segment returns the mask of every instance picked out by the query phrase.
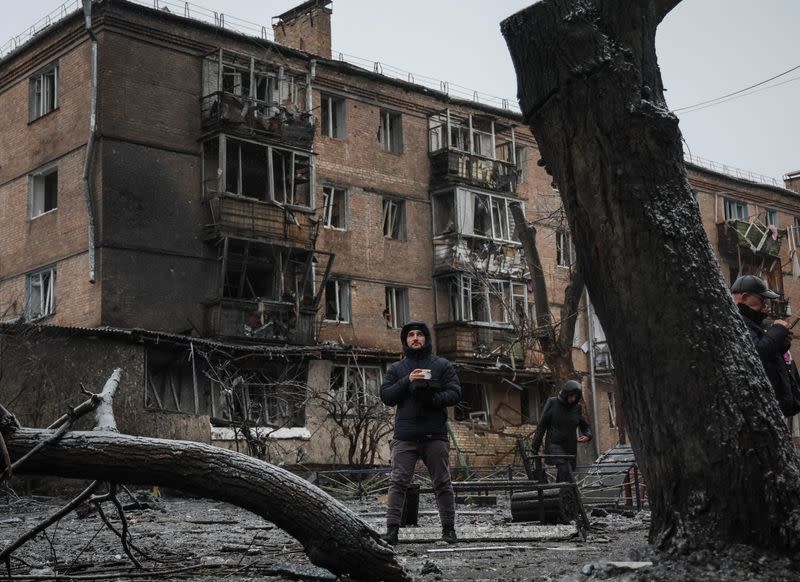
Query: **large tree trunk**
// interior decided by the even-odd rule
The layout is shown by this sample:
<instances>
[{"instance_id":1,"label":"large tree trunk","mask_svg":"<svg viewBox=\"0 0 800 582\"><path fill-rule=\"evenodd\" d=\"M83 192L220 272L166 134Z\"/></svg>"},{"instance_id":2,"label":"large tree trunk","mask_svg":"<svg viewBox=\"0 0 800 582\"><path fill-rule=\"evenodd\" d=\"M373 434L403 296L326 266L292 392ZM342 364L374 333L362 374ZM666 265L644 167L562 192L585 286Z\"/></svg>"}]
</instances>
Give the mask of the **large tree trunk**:
<instances>
[{"instance_id":1,"label":"large tree trunk","mask_svg":"<svg viewBox=\"0 0 800 582\"><path fill-rule=\"evenodd\" d=\"M612 350L620 384L622 405L635 453L646 478L652 510L651 541L667 547L690 548L721 540L785 549L800 548L800 467L781 413L743 323L731 301L705 233L687 181L677 120L666 107L655 51L656 27L678 0L545 0L507 19L501 24L517 71L521 108L539 144L546 167L559 187L578 252L578 262Z\"/></svg>"},{"instance_id":2,"label":"large tree trunk","mask_svg":"<svg viewBox=\"0 0 800 582\"><path fill-rule=\"evenodd\" d=\"M312 562L340 575L349 574L357 579L395 581L408 579L391 548L379 540L379 535L343 505L306 481L280 468L242 454L198 443L129 436L108 432L76 432L68 432L59 440L44 447L22 465L18 473L140 484L157 484L237 505L264 517L300 541ZM2 428L12 462L20 458L38 443L52 435L54 431L20 428L7 423Z\"/></svg>"}]
</instances>

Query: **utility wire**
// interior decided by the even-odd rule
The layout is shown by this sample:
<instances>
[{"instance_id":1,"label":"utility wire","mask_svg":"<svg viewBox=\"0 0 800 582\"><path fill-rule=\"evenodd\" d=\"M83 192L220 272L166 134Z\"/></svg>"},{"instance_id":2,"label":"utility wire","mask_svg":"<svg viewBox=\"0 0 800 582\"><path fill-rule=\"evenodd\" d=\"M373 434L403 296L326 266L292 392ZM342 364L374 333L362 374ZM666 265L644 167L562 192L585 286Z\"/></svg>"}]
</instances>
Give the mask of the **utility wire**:
<instances>
[{"instance_id":1,"label":"utility wire","mask_svg":"<svg viewBox=\"0 0 800 582\"><path fill-rule=\"evenodd\" d=\"M693 108L684 108L683 113L686 114L698 111L736 99L747 96L781 86L795 81L800 80L800 76L796 76L778 83L762 87L749 91L746 93L741 94L700 106L696 106Z\"/></svg>"},{"instance_id":2,"label":"utility wire","mask_svg":"<svg viewBox=\"0 0 800 582\"><path fill-rule=\"evenodd\" d=\"M768 83L794 71L800 69L800 65L798 65L767 79L759 82L747 87L722 96L673 110L673 113L694 109L699 107L722 101Z\"/></svg>"}]
</instances>

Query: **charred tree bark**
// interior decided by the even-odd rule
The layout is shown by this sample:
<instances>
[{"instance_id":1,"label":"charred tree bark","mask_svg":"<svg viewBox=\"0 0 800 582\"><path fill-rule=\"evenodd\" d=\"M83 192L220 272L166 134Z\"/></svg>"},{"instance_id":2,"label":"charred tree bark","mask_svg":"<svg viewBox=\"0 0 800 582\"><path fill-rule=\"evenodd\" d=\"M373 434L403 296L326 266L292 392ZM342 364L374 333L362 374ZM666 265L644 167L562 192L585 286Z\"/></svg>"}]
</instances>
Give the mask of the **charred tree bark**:
<instances>
[{"instance_id":1,"label":"charred tree bark","mask_svg":"<svg viewBox=\"0 0 800 582\"><path fill-rule=\"evenodd\" d=\"M570 281L565 290L564 303L562 304L560 320L557 327L553 321L544 273L536 241L537 230L535 226L528 222L519 203L512 203L510 207L516 226L516 232L522 244L523 252L531 273L536 314L536 337L539 342L546 364L555 379L563 380L575 377L575 370L571 351L580 300L584 285L579 269L572 269Z\"/></svg>"},{"instance_id":2,"label":"charred tree bark","mask_svg":"<svg viewBox=\"0 0 800 582\"><path fill-rule=\"evenodd\" d=\"M687 180L677 119L666 106L655 51L656 27L678 0L545 0L507 19L501 24L517 71L521 109L539 144L546 167L558 185L577 248L578 263L607 336L617 367L622 406L634 449L647 481L652 510L651 541L668 548L693 548L721 540L795 551L800 545L800 467L783 418L744 325L729 296L705 232Z\"/></svg>"},{"instance_id":3,"label":"charred tree bark","mask_svg":"<svg viewBox=\"0 0 800 582\"><path fill-rule=\"evenodd\" d=\"M45 475L147 485L155 483L205 497L235 504L264 517L300 541L312 562L340 575L348 574L359 580L401 581L407 578L392 549L380 540L378 535L346 507L306 481L282 469L245 455L198 443L122 435L111 432L76 432L68 433L30 457L18 470L19 474ZM1 426L12 461L20 458L40 442L52 436L54 431L22 428L9 423L7 418Z\"/></svg>"}]
</instances>

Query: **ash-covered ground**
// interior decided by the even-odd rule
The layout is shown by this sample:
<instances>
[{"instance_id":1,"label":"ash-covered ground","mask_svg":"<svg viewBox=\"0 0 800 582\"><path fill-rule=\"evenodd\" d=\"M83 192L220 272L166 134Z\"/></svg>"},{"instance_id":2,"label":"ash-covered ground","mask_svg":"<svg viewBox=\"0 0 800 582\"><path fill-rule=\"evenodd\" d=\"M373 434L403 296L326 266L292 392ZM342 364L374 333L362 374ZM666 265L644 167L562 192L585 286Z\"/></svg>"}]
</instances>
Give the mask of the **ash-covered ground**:
<instances>
[{"instance_id":1,"label":"ash-covered ground","mask_svg":"<svg viewBox=\"0 0 800 582\"><path fill-rule=\"evenodd\" d=\"M463 541L451 546L435 540L440 533L438 517L431 504L424 497L420 507L419 527L403 528L397 554L414 580L556 581L563 582L598 580L748 580L779 581L800 579L800 563L739 549L691 554L677 558L661 557L646 544L649 513L589 511L592 527L584 542L573 525L551 526L511 523L507 496L499 495L497 507L458 506L457 531ZM13 554L11 565L12 580L224 580L233 582L249 580L335 580L331 574L310 564L298 542L261 518L235 506L206 500L166 496L157 498L137 493L149 508L127 510L134 545L142 552L132 551L146 570L133 568L117 536L104 525L96 511L83 516L73 512ZM0 499L0 547L4 547L65 504L65 499L34 497ZM376 499L346 504L377 530L383 532L383 505ZM112 508L107 508L113 526L121 527ZM129 507L131 501L121 494L120 499Z\"/></svg>"}]
</instances>

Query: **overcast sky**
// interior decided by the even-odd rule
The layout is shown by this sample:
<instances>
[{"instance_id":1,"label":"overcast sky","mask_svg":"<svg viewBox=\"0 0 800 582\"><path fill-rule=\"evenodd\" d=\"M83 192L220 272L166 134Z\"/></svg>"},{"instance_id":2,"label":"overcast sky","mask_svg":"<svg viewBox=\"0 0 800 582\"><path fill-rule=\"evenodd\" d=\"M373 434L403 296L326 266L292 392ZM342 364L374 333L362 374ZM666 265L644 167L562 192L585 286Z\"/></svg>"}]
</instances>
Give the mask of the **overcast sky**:
<instances>
[{"instance_id":1,"label":"overcast sky","mask_svg":"<svg viewBox=\"0 0 800 582\"><path fill-rule=\"evenodd\" d=\"M422 76L440 79L484 93L515 100L516 80L508 52L499 31L499 21L532 2L528 0L406 0L397 3L384 0L335 0L333 4L333 50L379 62ZM685 0L667 18L658 31L658 54L670 107L674 109L688 106L734 92L800 65L800 34L796 33L800 15L800 0ZM800 170L800 117L796 112L800 87L800 69L771 82L778 86L695 111L679 113L681 129L691 154L776 178L788 171ZM271 17L299 4L301 0L195 0L194 4L251 22L268 26ZM58 0L37 0L33 2L15 2L0 21L0 44L20 33L63 3ZM152 0L137 0L152 6ZM185 3L168 0L173 6Z\"/></svg>"}]
</instances>

